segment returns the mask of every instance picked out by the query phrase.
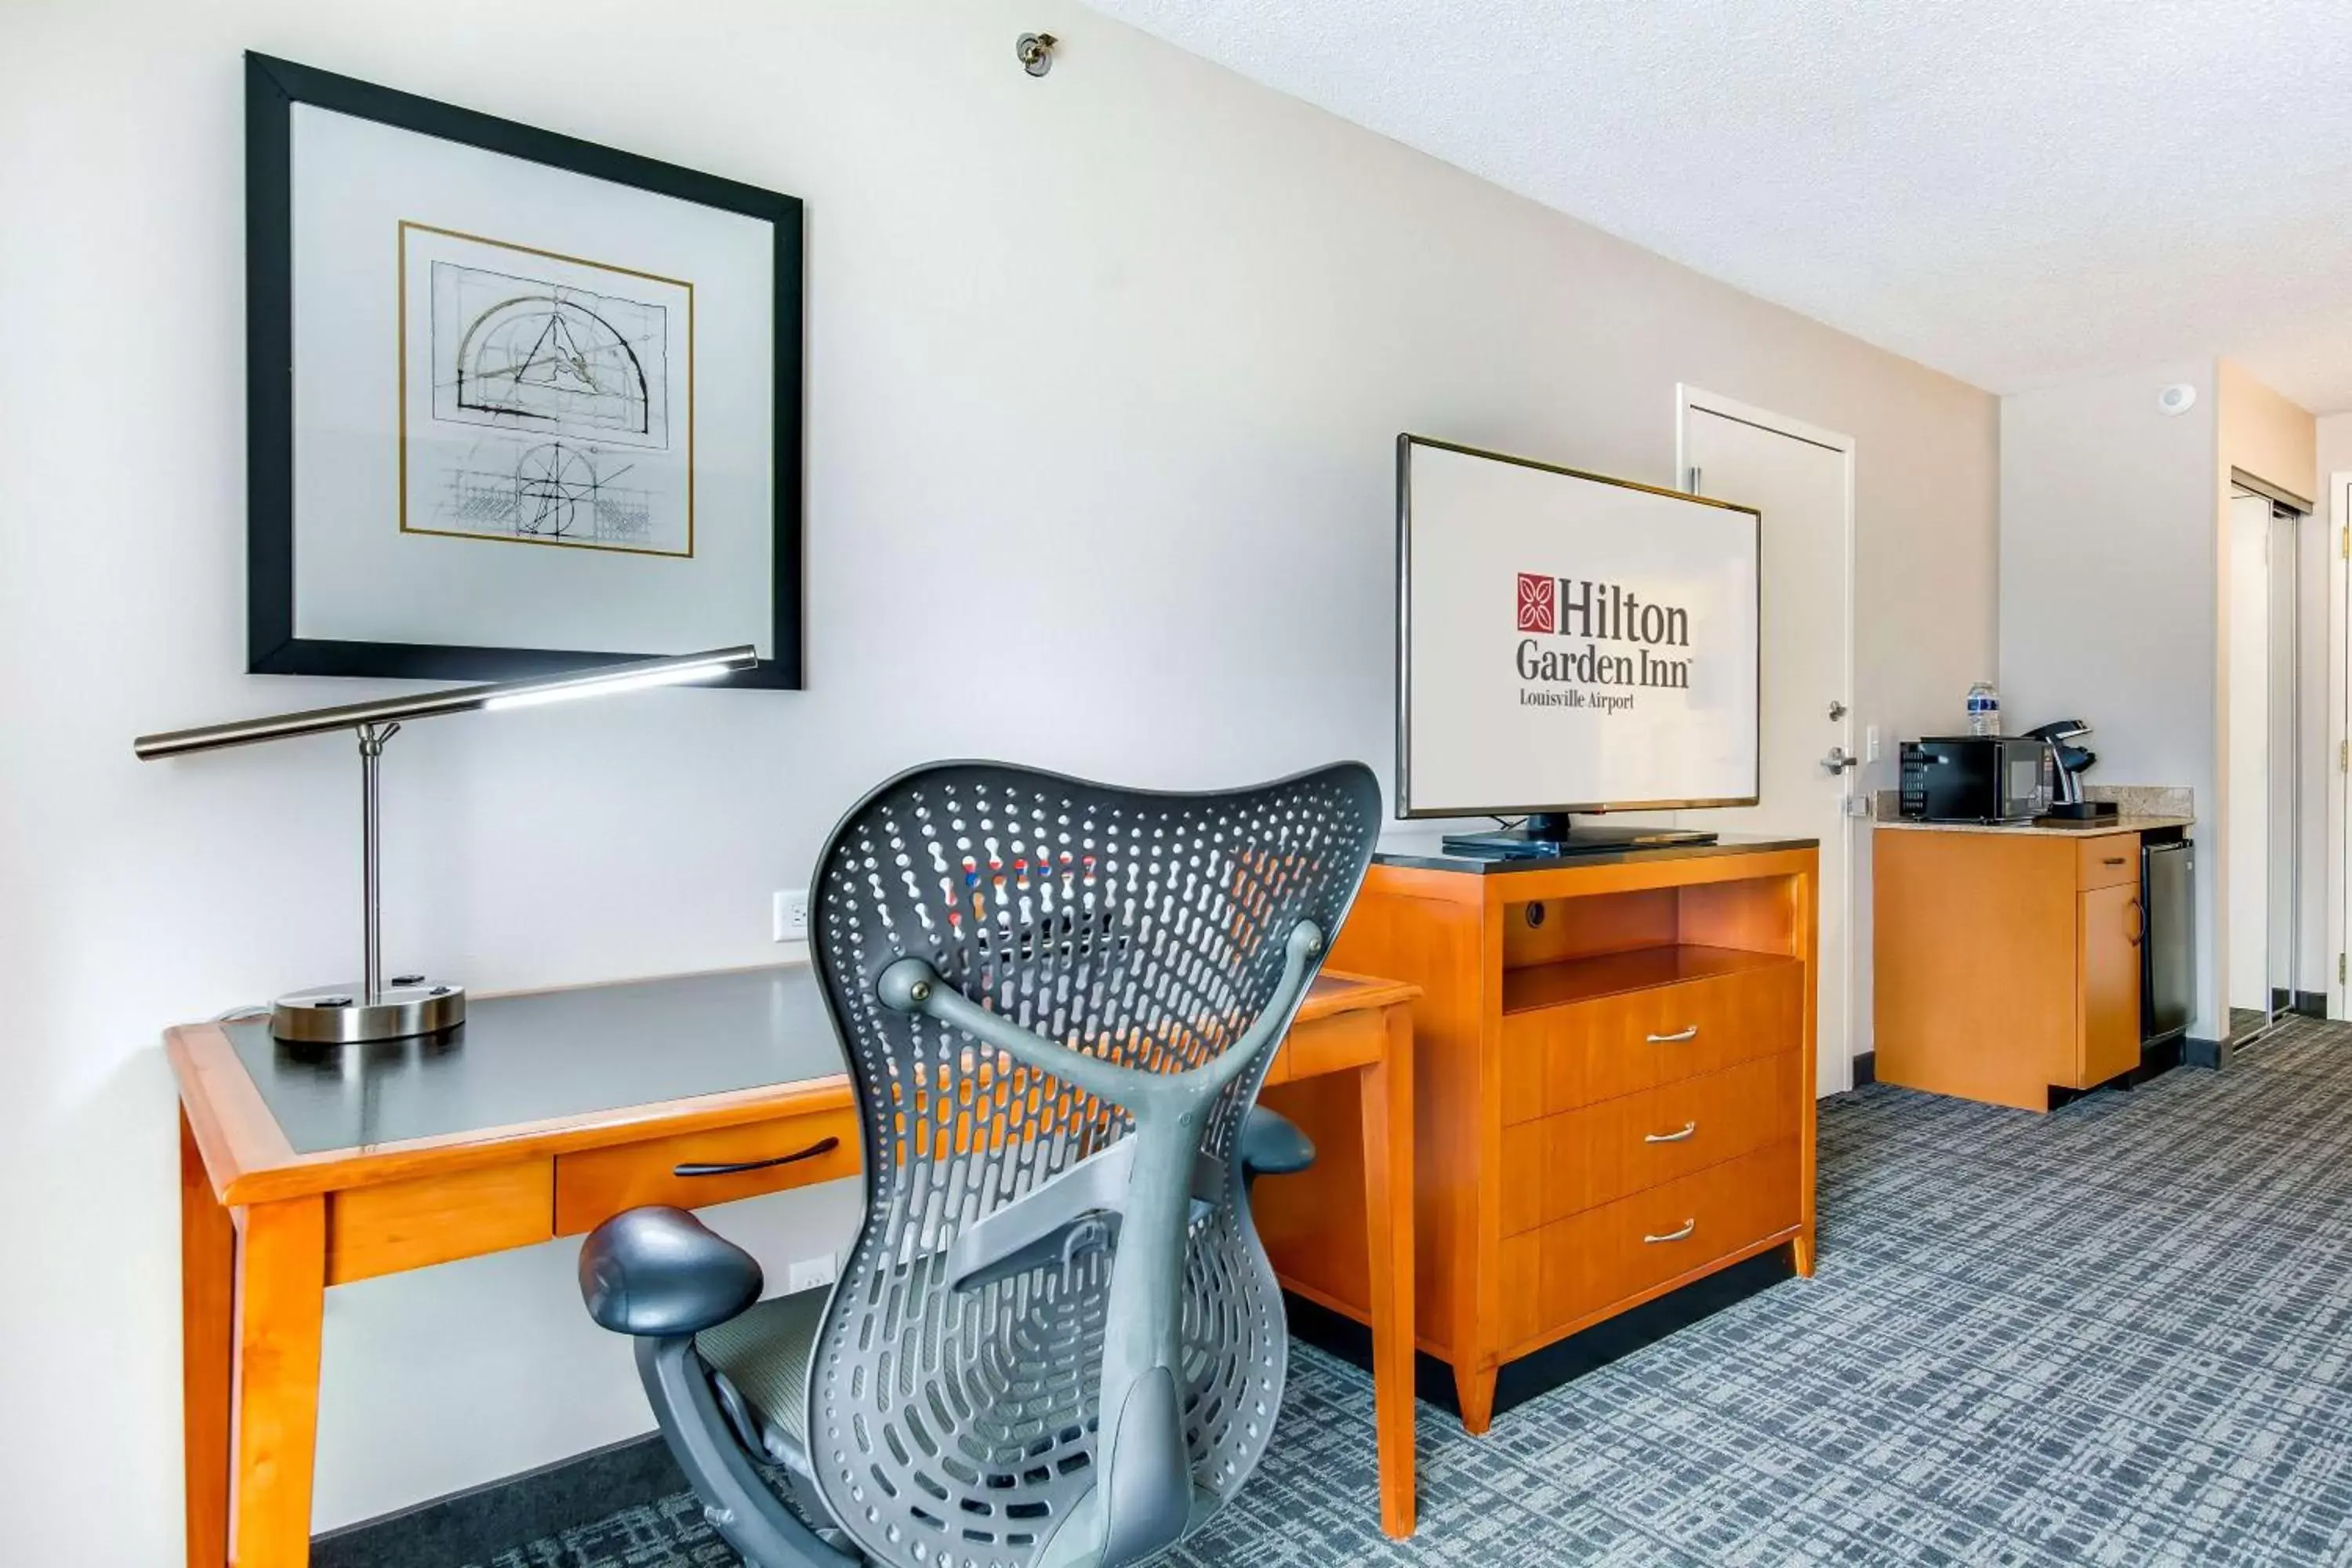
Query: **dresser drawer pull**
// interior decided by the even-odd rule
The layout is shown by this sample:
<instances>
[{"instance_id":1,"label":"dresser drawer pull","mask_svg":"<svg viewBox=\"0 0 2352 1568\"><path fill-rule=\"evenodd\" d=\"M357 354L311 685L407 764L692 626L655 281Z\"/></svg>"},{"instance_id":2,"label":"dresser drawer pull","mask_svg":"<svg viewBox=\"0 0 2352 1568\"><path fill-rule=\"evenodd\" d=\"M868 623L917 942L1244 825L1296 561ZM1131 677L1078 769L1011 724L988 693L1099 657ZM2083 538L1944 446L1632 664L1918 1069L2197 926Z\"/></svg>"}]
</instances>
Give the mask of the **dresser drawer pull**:
<instances>
[{"instance_id":1,"label":"dresser drawer pull","mask_svg":"<svg viewBox=\"0 0 2352 1568\"><path fill-rule=\"evenodd\" d=\"M1678 1043L1695 1038L1698 1032L1698 1025L1693 1024L1677 1032L1667 1034L1650 1033L1646 1037L1649 1043Z\"/></svg>"},{"instance_id":2,"label":"dresser drawer pull","mask_svg":"<svg viewBox=\"0 0 2352 1568\"><path fill-rule=\"evenodd\" d=\"M673 1176L679 1178L693 1178L728 1175L760 1171L800 1162L831 1152L839 1147L839 1137L829 1135L804 1149L781 1156L759 1161L725 1163L681 1163L674 1168Z\"/></svg>"},{"instance_id":3,"label":"dresser drawer pull","mask_svg":"<svg viewBox=\"0 0 2352 1568\"><path fill-rule=\"evenodd\" d=\"M2117 857L2112 857L2104 858L2103 864L2109 867L2120 867L2126 863L2125 858Z\"/></svg>"},{"instance_id":4,"label":"dresser drawer pull","mask_svg":"<svg viewBox=\"0 0 2352 1568\"><path fill-rule=\"evenodd\" d=\"M1646 1245L1675 1242L1688 1238L1695 1232L1696 1221L1693 1216L1677 1229L1664 1234L1645 1234L1643 1239Z\"/></svg>"},{"instance_id":5,"label":"dresser drawer pull","mask_svg":"<svg viewBox=\"0 0 2352 1568\"><path fill-rule=\"evenodd\" d=\"M1663 1133L1651 1133L1644 1135L1643 1142L1653 1144L1681 1142L1691 1138L1696 1132L1696 1123L1694 1120L1687 1121L1679 1131Z\"/></svg>"}]
</instances>

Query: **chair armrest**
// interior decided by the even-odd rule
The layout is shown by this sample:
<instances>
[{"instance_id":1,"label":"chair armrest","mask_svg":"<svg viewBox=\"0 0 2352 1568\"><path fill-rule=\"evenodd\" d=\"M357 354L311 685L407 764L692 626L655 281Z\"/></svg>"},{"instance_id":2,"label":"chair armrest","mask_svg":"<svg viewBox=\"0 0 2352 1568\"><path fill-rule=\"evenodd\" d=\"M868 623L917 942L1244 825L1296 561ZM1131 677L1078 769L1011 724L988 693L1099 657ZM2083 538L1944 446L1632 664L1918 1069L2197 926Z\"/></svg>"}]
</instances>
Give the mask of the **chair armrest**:
<instances>
[{"instance_id":1,"label":"chair armrest","mask_svg":"<svg viewBox=\"0 0 2352 1568\"><path fill-rule=\"evenodd\" d=\"M577 1273L583 1300L592 1318L605 1329L626 1334L655 1337L691 1335L737 1316L758 1300L764 1282L759 1264L749 1254L714 1233L686 1211L659 1205L630 1209L605 1221L591 1233L582 1247Z\"/></svg>"},{"instance_id":2,"label":"chair armrest","mask_svg":"<svg viewBox=\"0 0 2352 1568\"><path fill-rule=\"evenodd\" d=\"M1316 1150L1312 1142L1292 1121L1262 1105L1254 1105L1245 1117L1240 1137L1240 1155L1245 1176L1296 1173L1310 1168L1316 1160Z\"/></svg>"}]
</instances>

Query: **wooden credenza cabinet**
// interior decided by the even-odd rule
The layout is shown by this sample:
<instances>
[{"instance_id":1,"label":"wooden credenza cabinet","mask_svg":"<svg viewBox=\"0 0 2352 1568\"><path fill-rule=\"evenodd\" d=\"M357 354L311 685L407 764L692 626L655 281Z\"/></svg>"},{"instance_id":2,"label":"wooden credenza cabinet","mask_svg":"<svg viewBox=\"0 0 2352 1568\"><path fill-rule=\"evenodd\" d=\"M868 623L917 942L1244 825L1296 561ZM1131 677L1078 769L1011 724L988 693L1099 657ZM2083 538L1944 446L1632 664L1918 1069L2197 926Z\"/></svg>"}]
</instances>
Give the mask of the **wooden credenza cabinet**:
<instances>
[{"instance_id":1,"label":"wooden credenza cabinet","mask_svg":"<svg viewBox=\"0 0 2352 1568\"><path fill-rule=\"evenodd\" d=\"M2092 1089L2135 1069L2141 1061L2141 832L2131 830L2014 830L1882 824L1874 841L1875 1076L1883 1082L2036 1111L2049 1110L2053 1089Z\"/></svg>"},{"instance_id":2,"label":"wooden credenza cabinet","mask_svg":"<svg viewBox=\"0 0 2352 1568\"><path fill-rule=\"evenodd\" d=\"M1486 1429L1499 1366L1744 1258L1792 1243L1799 1269L1811 1272L1813 1215L1813 978L1817 854L1811 840L1773 840L1496 866L1444 858L1381 857L1333 949L1332 966L1394 976L1423 987L1415 1007L1416 1287L1418 1346L1452 1365L1465 1427ZM1345 1111L1285 1103L1323 1152L1316 1171L1260 1188L1268 1225L1299 1224L1309 1215L1346 1235L1350 1174L1361 1158ZM1335 1250L1330 1278L1290 1280L1302 1293L1350 1311L1362 1287Z\"/></svg>"}]
</instances>

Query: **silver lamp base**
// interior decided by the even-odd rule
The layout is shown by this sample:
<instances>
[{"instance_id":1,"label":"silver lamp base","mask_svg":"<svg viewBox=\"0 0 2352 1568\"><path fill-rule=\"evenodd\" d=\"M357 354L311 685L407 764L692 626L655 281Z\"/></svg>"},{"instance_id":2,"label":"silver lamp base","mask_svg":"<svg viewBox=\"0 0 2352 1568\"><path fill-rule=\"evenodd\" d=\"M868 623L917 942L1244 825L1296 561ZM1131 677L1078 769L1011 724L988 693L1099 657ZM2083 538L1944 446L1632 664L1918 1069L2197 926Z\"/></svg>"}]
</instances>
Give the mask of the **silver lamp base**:
<instances>
[{"instance_id":1,"label":"silver lamp base","mask_svg":"<svg viewBox=\"0 0 2352 1568\"><path fill-rule=\"evenodd\" d=\"M352 1044L440 1033L465 1022L467 998L463 987L437 984L418 976L403 976L383 989L378 1000L365 1001L362 986L322 987L278 997L272 1005L271 1031L278 1039L310 1044Z\"/></svg>"}]
</instances>

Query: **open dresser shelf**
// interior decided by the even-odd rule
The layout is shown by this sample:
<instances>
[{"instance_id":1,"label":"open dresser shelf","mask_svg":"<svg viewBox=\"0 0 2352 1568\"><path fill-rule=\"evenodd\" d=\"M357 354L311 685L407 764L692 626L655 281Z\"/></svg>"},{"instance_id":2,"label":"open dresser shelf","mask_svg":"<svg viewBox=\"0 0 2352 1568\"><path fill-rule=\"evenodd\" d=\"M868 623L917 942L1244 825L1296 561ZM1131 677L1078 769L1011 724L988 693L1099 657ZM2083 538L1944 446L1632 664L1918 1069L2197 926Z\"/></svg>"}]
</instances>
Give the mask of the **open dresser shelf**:
<instances>
[{"instance_id":1,"label":"open dresser shelf","mask_svg":"<svg viewBox=\"0 0 2352 1568\"><path fill-rule=\"evenodd\" d=\"M1502 1009L1506 1016L1763 968L1796 965L1800 961L1788 954L1695 944L1674 943L1557 960L1504 971Z\"/></svg>"}]
</instances>

